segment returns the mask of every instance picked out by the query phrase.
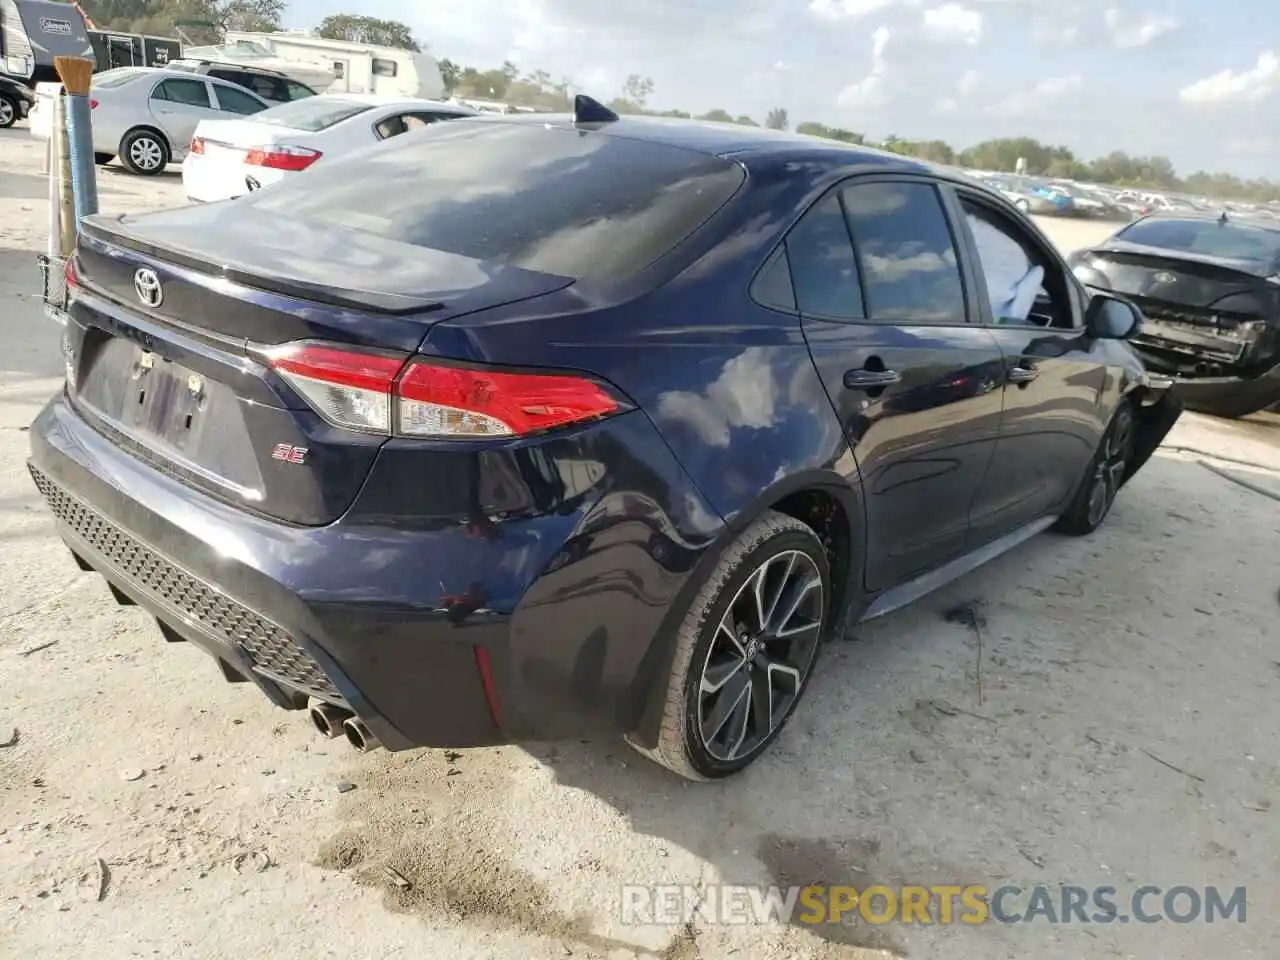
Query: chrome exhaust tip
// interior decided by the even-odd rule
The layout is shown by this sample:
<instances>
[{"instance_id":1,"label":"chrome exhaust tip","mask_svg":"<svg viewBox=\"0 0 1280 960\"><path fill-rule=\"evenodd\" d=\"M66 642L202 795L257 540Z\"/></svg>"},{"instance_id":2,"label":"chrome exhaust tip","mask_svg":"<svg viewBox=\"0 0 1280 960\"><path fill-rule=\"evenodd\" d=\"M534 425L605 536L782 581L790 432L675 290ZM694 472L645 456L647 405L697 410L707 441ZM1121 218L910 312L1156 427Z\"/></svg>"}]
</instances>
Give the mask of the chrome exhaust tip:
<instances>
[{"instance_id":1,"label":"chrome exhaust tip","mask_svg":"<svg viewBox=\"0 0 1280 960\"><path fill-rule=\"evenodd\" d=\"M311 698L308 704L308 714L314 726L323 736L332 739L343 735L343 723L353 715L348 711L316 698Z\"/></svg>"},{"instance_id":2,"label":"chrome exhaust tip","mask_svg":"<svg viewBox=\"0 0 1280 960\"><path fill-rule=\"evenodd\" d=\"M357 750L363 753L371 752L380 748L381 744L379 740L359 717L351 716L344 721L343 728L348 742Z\"/></svg>"}]
</instances>

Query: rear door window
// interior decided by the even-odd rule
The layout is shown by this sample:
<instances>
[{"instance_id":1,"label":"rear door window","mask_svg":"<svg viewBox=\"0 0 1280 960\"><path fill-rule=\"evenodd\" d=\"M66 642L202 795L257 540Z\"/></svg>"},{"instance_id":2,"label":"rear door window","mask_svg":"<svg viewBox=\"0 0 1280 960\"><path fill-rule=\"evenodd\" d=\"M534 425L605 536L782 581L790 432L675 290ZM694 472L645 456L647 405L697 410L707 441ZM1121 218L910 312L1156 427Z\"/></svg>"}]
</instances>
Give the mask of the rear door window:
<instances>
[{"instance_id":1,"label":"rear door window","mask_svg":"<svg viewBox=\"0 0 1280 960\"><path fill-rule=\"evenodd\" d=\"M864 182L844 189L842 196L863 280L868 318L884 322L965 322L967 315L963 284L950 229L938 191L932 184L918 181Z\"/></svg>"},{"instance_id":2,"label":"rear door window","mask_svg":"<svg viewBox=\"0 0 1280 960\"><path fill-rule=\"evenodd\" d=\"M152 94L152 99L211 109L212 105L208 90L208 86L203 80L187 79L167 79L158 84Z\"/></svg>"},{"instance_id":3,"label":"rear door window","mask_svg":"<svg viewBox=\"0 0 1280 960\"><path fill-rule=\"evenodd\" d=\"M258 113L266 109L266 105L246 92L231 86L217 86L216 93L221 110L242 115L250 115Z\"/></svg>"},{"instance_id":4,"label":"rear door window","mask_svg":"<svg viewBox=\"0 0 1280 960\"><path fill-rule=\"evenodd\" d=\"M722 158L662 144L540 123L489 121L472 123L435 123L409 137L398 137L375 149L312 171L300 187L291 180L247 197L244 203L297 220L348 227L391 240L571 278L615 282L638 272L672 250L728 202L746 178L741 166Z\"/></svg>"}]
</instances>

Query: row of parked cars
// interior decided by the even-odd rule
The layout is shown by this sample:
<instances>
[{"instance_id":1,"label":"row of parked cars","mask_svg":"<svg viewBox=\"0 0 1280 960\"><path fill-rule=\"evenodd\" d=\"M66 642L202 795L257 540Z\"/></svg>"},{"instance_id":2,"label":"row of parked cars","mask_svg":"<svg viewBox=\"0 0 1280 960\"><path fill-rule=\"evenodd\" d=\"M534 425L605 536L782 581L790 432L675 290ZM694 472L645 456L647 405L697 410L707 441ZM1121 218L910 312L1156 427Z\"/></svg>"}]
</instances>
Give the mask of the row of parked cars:
<instances>
[{"instance_id":1,"label":"row of parked cars","mask_svg":"<svg viewBox=\"0 0 1280 960\"><path fill-rule=\"evenodd\" d=\"M117 159L128 172L145 176L159 175L172 163L182 163L185 191L191 200L206 202L238 196L279 181L323 161L438 121L476 115L477 111L461 104L369 94L319 94L297 81L259 69L205 63L176 63L165 68L125 67L102 72L93 78L90 95L95 160L102 165ZM51 83L36 99L30 115L32 136L47 139L51 129L51 108L60 86Z\"/></svg>"}]
</instances>

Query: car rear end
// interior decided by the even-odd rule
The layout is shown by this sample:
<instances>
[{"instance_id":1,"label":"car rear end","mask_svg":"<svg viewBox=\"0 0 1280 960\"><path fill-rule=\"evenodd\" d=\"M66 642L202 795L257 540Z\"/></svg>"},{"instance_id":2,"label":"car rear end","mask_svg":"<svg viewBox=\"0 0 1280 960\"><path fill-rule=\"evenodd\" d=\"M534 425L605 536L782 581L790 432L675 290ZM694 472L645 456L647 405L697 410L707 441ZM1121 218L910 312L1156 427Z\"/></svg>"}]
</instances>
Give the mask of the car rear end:
<instances>
[{"instance_id":1,"label":"car rear end","mask_svg":"<svg viewBox=\"0 0 1280 960\"><path fill-rule=\"evenodd\" d=\"M373 101L338 97L312 97L274 107L248 118L232 120L204 120L197 126L188 156L183 163L184 191L189 199L200 202L210 202L237 197L281 182L321 161L325 155L320 139L329 131L373 109Z\"/></svg>"},{"instance_id":2,"label":"car rear end","mask_svg":"<svg viewBox=\"0 0 1280 960\"><path fill-rule=\"evenodd\" d=\"M387 747L482 744L626 727L648 648L691 564L719 524L650 422L617 387L591 372L591 348L544 356L543 318L571 313L589 333L593 302L626 284L728 202L743 180L741 168L719 158L617 138L591 140L569 127L481 122L478 129L426 133L384 147L373 167L317 169L317 190L290 184L228 204L86 221L68 273L70 296L65 334L66 386L32 424L30 469L79 565L102 573L120 601L140 604L156 617L166 640L193 642L215 656L228 680L253 682L278 705L352 720ZM509 345L476 357L453 324L498 314ZM651 211L643 231L620 214L640 207ZM672 239L656 253L648 230Z\"/></svg>"},{"instance_id":3,"label":"car rear end","mask_svg":"<svg viewBox=\"0 0 1280 960\"><path fill-rule=\"evenodd\" d=\"M1173 378L1176 391L1191 409L1228 416L1241 416L1280 401L1280 228L1204 217L1161 216L1144 219L1122 230L1104 246L1072 255L1074 271L1084 282L1124 294L1140 307L1145 317L1142 331L1130 341L1151 371Z\"/></svg>"}]
</instances>

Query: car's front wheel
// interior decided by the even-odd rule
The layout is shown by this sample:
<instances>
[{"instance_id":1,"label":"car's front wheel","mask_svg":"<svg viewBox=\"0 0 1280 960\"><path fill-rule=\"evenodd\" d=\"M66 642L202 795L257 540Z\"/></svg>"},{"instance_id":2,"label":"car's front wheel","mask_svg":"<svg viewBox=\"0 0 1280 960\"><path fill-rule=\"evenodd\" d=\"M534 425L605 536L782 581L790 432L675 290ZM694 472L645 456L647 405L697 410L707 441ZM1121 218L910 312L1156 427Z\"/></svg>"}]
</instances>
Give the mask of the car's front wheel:
<instances>
[{"instance_id":1,"label":"car's front wheel","mask_svg":"<svg viewBox=\"0 0 1280 960\"><path fill-rule=\"evenodd\" d=\"M1090 534L1099 527L1108 515L1120 488L1125 479L1133 453L1136 423L1131 402L1126 399L1121 401L1104 436L1068 509L1057 522L1055 530L1071 535L1080 536Z\"/></svg>"},{"instance_id":2,"label":"car's front wheel","mask_svg":"<svg viewBox=\"0 0 1280 960\"><path fill-rule=\"evenodd\" d=\"M659 739L654 749L636 748L669 769L691 780L711 780L734 774L755 760L777 736L804 694L827 626L831 594L829 559L819 537L810 527L792 517L769 511L747 528L724 552L711 576L693 601L679 628Z\"/></svg>"},{"instance_id":3,"label":"car's front wheel","mask_svg":"<svg viewBox=\"0 0 1280 960\"><path fill-rule=\"evenodd\" d=\"M11 97L8 94L0 93L0 129L4 129L12 127L17 121L20 115L18 103Z\"/></svg>"},{"instance_id":4,"label":"car's front wheel","mask_svg":"<svg viewBox=\"0 0 1280 960\"><path fill-rule=\"evenodd\" d=\"M152 130L138 129L127 134L121 143L119 155L121 162L129 172L146 176L155 176L162 173L170 161L170 153L168 145L162 136Z\"/></svg>"}]
</instances>

